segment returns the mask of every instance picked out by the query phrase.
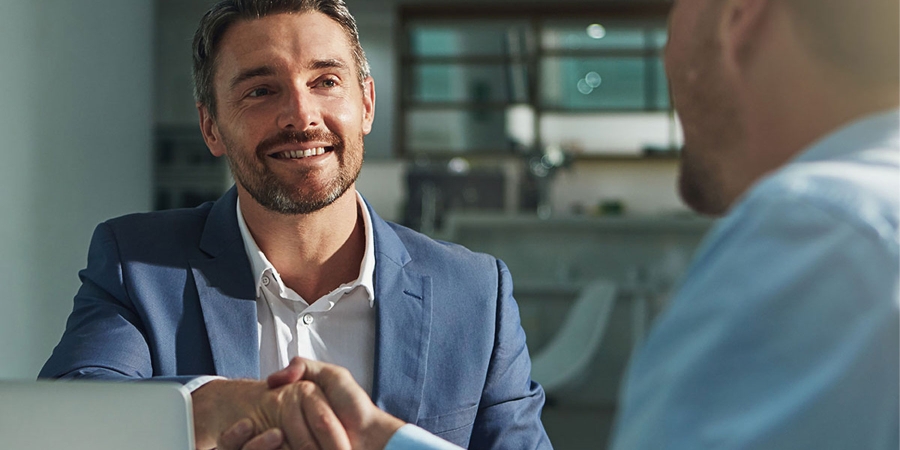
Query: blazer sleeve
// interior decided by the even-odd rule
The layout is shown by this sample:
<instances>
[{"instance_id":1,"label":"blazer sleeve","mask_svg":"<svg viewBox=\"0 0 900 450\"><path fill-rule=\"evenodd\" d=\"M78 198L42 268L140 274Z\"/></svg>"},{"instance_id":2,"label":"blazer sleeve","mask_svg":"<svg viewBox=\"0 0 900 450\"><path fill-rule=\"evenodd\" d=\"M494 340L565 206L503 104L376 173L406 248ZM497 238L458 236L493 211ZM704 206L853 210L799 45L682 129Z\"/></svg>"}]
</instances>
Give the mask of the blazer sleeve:
<instances>
[{"instance_id":1,"label":"blazer sleeve","mask_svg":"<svg viewBox=\"0 0 900 450\"><path fill-rule=\"evenodd\" d=\"M545 396L542 387L530 379L531 365L524 331L521 326L518 308L512 294L513 289L511 276L505 263L497 259L497 266L499 279L496 318L496 332L493 350L484 387L469 446L476 449L502 449L519 450L552 448L540 418Z\"/></svg>"},{"instance_id":2,"label":"blazer sleeve","mask_svg":"<svg viewBox=\"0 0 900 450\"><path fill-rule=\"evenodd\" d=\"M101 223L95 230L89 247L87 267L78 273L82 284L75 297L73 310L68 319L63 336L39 374L39 378L92 379L120 380L135 379L147 379L153 377L153 367L146 334L139 311L129 296L123 277L122 265L116 240L112 228L106 223ZM155 381L171 381L185 384L196 376L182 377L157 377Z\"/></svg>"}]
</instances>

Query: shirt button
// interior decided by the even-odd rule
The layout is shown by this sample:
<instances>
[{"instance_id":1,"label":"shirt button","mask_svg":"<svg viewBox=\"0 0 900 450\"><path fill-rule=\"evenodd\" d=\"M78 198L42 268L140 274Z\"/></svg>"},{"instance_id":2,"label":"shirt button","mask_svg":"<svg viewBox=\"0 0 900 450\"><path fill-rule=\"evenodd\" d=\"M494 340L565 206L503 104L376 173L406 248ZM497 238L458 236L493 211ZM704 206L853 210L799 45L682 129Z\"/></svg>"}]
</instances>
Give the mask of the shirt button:
<instances>
[{"instance_id":1,"label":"shirt button","mask_svg":"<svg viewBox=\"0 0 900 450\"><path fill-rule=\"evenodd\" d=\"M268 276L264 276L262 279L262 281L263 285L268 286L270 282L270 280Z\"/></svg>"},{"instance_id":2,"label":"shirt button","mask_svg":"<svg viewBox=\"0 0 900 450\"><path fill-rule=\"evenodd\" d=\"M302 318L302 323L307 326L311 325L314 321L314 317L310 314L305 314Z\"/></svg>"}]
</instances>

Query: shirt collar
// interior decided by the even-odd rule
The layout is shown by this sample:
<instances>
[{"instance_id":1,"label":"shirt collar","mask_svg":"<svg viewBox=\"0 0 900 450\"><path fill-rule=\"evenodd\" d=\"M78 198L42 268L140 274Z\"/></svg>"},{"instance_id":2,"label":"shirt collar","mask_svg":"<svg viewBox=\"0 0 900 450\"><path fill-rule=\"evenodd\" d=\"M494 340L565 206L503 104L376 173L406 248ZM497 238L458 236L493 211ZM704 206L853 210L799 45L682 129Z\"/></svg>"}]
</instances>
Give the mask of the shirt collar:
<instances>
[{"instance_id":1,"label":"shirt collar","mask_svg":"<svg viewBox=\"0 0 900 450\"><path fill-rule=\"evenodd\" d=\"M365 235L365 247L364 254L361 264L359 277L351 283L344 284L337 289L348 291L360 287L364 288L370 303L370 307L374 306L374 272L376 263L374 253L374 238L370 212L362 196L356 191L358 209L362 215ZM267 272L271 272L277 282L281 296L285 298L285 287L277 271L257 245L246 224L240 206L240 199L238 198L236 205L237 220L246 253L250 262L258 296L263 286L263 277Z\"/></svg>"},{"instance_id":2,"label":"shirt collar","mask_svg":"<svg viewBox=\"0 0 900 450\"><path fill-rule=\"evenodd\" d=\"M866 148L886 143L895 147L900 146L900 109L895 108L866 116L845 125L832 132L815 142L795 158L794 162L809 162L833 159L847 153L857 151L861 148Z\"/></svg>"}]
</instances>

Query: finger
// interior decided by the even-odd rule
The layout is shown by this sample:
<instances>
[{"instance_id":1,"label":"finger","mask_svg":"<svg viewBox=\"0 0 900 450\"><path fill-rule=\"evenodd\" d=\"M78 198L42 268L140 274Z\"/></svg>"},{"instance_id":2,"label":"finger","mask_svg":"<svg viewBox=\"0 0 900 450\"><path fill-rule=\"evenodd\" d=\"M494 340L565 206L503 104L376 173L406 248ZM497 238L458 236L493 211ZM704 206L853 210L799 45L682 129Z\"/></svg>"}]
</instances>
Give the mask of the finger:
<instances>
[{"instance_id":1,"label":"finger","mask_svg":"<svg viewBox=\"0 0 900 450\"><path fill-rule=\"evenodd\" d=\"M255 437L241 447L241 450L279 450L284 443L284 437L283 432L279 429L273 428Z\"/></svg>"},{"instance_id":2,"label":"finger","mask_svg":"<svg viewBox=\"0 0 900 450\"><path fill-rule=\"evenodd\" d=\"M304 372L306 360L298 357L293 357L288 366L283 369L272 374L267 379L268 388L277 388L300 380Z\"/></svg>"},{"instance_id":3,"label":"finger","mask_svg":"<svg viewBox=\"0 0 900 450\"><path fill-rule=\"evenodd\" d=\"M302 368L302 379L311 381L318 385L326 397L333 407L337 407L337 403L343 404L348 402L353 403L362 399L368 399L368 396L358 384L348 370L342 367L330 364L309 360L301 360Z\"/></svg>"},{"instance_id":4,"label":"finger","mask_svg":"<svg viewBox=\"0 0 900 450\"><path fill-rule=\"evenodd\" d=\"M301 390L304 396L302 403L303 414L308 428L320 446L324 450L350 450L350 441L346 431L327 401L319 387L311 383L305 383Z\"/></svg>"},{"instance_id":5,"label":"finger","mask_svg":"<svg viewBox=\"0 0 900 450\"><path fill-rule=\"evenodd\" d=\"M282 446L284 439L282 431L276 428L270 429L254 437L253 435L254 431L252 422L248 419L242 419L227 429L222 434L217 443L218 450L277 450Z\"/></svg>"},{"instance_id":6,"label":"finger","mask_svg":"<svg viewBox=\"0 0 900 450\"><path fill-rule=\"evenodd\" d=\"M238 450L249 440L250 440L253 434L253 423L248 419L242 419L225 430L219 437L217 441L217 448L220 450Z\"/></svg>"},{"instance_id":7,"label":"finger","mask_svg":"<svg viewBox=\"0 0 900 450\"><path fill-rule=\"evenodd\" d=\"M304 386L310 383L303 383L290 386L291 392L291 400L287 401L281 411L281 426L284 432L285 440L290 448L294 450L317 450L321 449L309 429L305 419L302 404L304 397L302 389L310 389Z\"/></svg>"},{"instance_id":8,"label":"finger","mask_svg":"<svg viewBox=\"0 0 900 450\"><path fill-rule=\"evenodd\" d=\"M305 380L314 382L325 390L337 384L344 384L348 381L343 379L345 374L344 374L341 367L317 361L304 359L299 357L292 360L293 371L299 375L299 377ZM345 375L349 375L348 371Z\"/></svg>"}]
</instances>

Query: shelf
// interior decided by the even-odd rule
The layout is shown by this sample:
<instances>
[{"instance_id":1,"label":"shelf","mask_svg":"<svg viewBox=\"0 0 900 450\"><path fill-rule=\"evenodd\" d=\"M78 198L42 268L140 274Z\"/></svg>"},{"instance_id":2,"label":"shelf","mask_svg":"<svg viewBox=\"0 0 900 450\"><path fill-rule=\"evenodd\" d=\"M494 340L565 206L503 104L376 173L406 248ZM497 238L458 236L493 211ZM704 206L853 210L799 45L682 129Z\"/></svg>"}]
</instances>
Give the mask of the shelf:
<instances>
[{"instance_id":1,"label":"shelf","mask_svg":"<svg viewBox=\"0 0 900 450\"><path fill-rule=\"evenodd\" d=\"M454 237L461 229L497 229L511 232L515 230L551 230L555 232L565 232L569 230L584 230L612 232L647 233L656 233L660 232L677 233L702 234L712 226L715 220L691 214L648 216L561 216L542 219L530 214L505 214L482 213L478 214L451 214L446 217L445 235Z\"/></svg>"},{"instance_id":2,"label":"shelf","mask_svg":"<svg viewBox=\"0 0 900 450\"><path fill-rule=\"evenodd\" d=\"M423 160L444 161L456 158L463 158L475 162L485 163L498 162L523 161L537 154L525 153L521 150L505 149L478 149L462 152L445 150L445 151L414 152L406 150L405 156L399 159L413 162ZM680 154L676 152L668 152L658 155L611 153L580 153L571 155L574 163L616 163L620 162L629 163L662 163L671 164L676 163L680 158Z\"/></svg>"},{"instance_id":3,"label":"shelf","mask_svg":"<svg viewBox=\"0 0 900 450\"><path fill-rule=\"evenodd\" d=\"M670 163L677 162L680 158L680 153L676 152L667 152L659 155L637 154L638 155L616 154L611 153L605 154L601 153L591 154L580 153L573 156L575 162L601 163L606 162L638 162L642 163L653 162L661 162Z\"/></svg>"}]
</instances>

